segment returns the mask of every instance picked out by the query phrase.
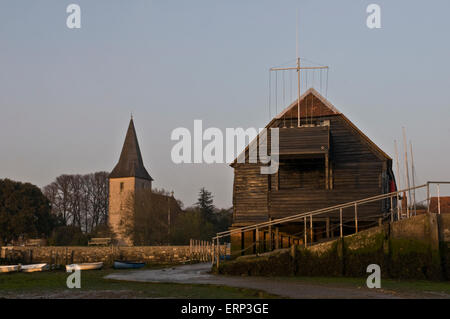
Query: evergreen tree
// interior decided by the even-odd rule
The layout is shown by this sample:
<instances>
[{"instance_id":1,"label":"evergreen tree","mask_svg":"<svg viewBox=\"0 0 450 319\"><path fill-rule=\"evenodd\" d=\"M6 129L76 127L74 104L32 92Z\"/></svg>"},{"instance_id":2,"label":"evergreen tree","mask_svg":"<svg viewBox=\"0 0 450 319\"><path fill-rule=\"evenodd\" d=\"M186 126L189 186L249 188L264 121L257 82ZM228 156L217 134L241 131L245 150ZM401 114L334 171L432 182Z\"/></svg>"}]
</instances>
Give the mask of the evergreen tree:
<instances>
[{"instance_id":1,"label":"evergreen tree","mask_svg":"<svg viewBox=\"0 0 450 319\"><path fill-rule=\"evenodd\" d=\"M205 221L212 222L214 222L215 218L214 214L215 210L215 206L213 204L213 198L212 193L208 191L203 187L200 190L198 200L196 204L196 207L200 210L201 214Z\"/></svg>"},{"instance_id":2,"label":"evergreen tree","mask_svg":"<svg viewBox=\"0 0 450 319\"><path fill-rule=\"evenodd\" d=\"M51 206L49 200L44 196L39 188L29 183L16 182L8 179L0 179L0 241L6 244L21 237L28 238L38 238L49 235L58 222L55 216L51 214Z\"/></svg>"}]
</instances>

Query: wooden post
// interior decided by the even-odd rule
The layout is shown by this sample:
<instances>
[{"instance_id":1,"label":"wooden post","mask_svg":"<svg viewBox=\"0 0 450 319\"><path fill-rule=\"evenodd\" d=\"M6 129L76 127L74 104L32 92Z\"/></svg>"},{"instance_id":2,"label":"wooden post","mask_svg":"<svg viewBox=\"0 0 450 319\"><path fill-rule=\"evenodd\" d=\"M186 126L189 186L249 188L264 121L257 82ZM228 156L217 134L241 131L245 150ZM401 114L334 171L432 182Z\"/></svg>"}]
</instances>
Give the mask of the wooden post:
<instances>
[{"instance_id":1,"label":"wooden post","mask_svg":"<svg viewBox=\"0 0 450 319\"><path fill-rule=\"evenodd\" d=\"M330 237L330 219L328 216L326 219L326 236L328 240Z\"/></svg>"},{"instance_id":2,"label":"wooden post","mask_svg":"<svg viewBox=\"0 0 450 319\"><path fill-rule=\"evenodd\" d=\"M211 256L212 266L214 266L215 260L215 245L214 238L211 243Z\"/></svg>"},{"instance_id":3,"label":"wooden post","mask_svg":"<svg viewBox=\"0 0 450 319\"><path fill-rule=\"evenodd\" d=\"M255 242L256 246L255 244L256 250L256 254L259 254L260 250L259 235L259 230L260 229L256 228L255 232L255 236L256 244Z\"/></svg>"},{"instance_id":4,"label":"wooden post","mask_svg":"<svg viewBox=\"0 0 450 319\"><path fill-rule=\"evenodd\" d=\"M206 251L207 253L207 248L206 244L207 245L206 241L203 241L203 261L206 261L207 260L207 256Z\"/></svg>"},{"instance_id":5,"label":"wooden post","mask_svg":"<svg viewBox=\"0 0 450 319\"><path fill-rule=\"evenodd\" d=\"M328 190L329 188L329 161L328 154L325 154L325 189Z\"/></svg>"},{"instance_id":6,"label":"wooden post","mask_svg":"<svg viewBox=\"0 0 450 319\"><path fill-rule=\"evenodd\" d=\"M277 226L275 229L275 249L279 249L280 248L279 243L279 229Z\"/></svg>"},{"instance_id":7,"label":"wooden post","mask_svg":"<svg viewBox=\"0 0 450 319\"><path fill-rule=\"evenodd\" d=\"M342 208L340 208L340 238L343 238L343 215Z\"/></svg>"},{"instance_id":8,"label":"wooden post","mask_svg":"<svg viewBox=\"0 0 450 319\"><path fill-rule=\"evenodd\" d=\"M204 242L202 239L200 242L200 251L201 261L204 261Z\"/></svg>"},{"instance_id":9,"label":"wooden post","mask_svg":"<svg viewBox=\"0 0 450 319\"><path fill-rule=\"evenodd\" d=\"M358 216L357 203L355 203L355 233L358 233Z\"/></svg>"},{"instance_id":10,"label":"wooden post","mask_svg":"<svg viewBox=\"0 0 450 319\"><path fill-rule=\"evenodd\" d=\"M273 246L272 237L272 225L269 225L269 245L268 250L271 251L272 251Z\"/></svg>"},{"instance_id":11,"label":"wooden post","mask_svg":"<svg viewBox=\"0 0 450 319\"><path fill-rule=\"evenodd\" d=\"M306 249L307 246L307 228L306 215L304 218L304 243Z\"/></svg>"},{"instance_id":12,"label":"wooden post","mask_svg":"<svg viewBox=\"0 0 450 319\"><path fill-rule=\"evenodd\" d=\"M333 188L333 168L331 163L329 163L329 173L330 171L329 180L329 189L332 190Z\"/></svg>"},{"instance_id":13,"label":"wooden post","mask_svg":"<svg viewBox=\"0 0 450 319\"><path fill-rule=\"evenodd\" d=\"M264 245L263 248L263 252L267 252L268 250L268 234L269 236L268 232L264 231L263 234L264 234L263 237L263 241Z\"/></svg>"},{"instance_id":14,"label":"wooden post","mask_svg":"<svg viewBox=\"0 0 450 319\"><path fill-rule=\"evenodd\" d=\"M245 240L244 233L241 229L240 233L241 237L240 235L241 245L241 255L244 255L245 244Z\"/></svg>"},{"instance_id":15,"label":"wooden post","mask_svg":"<svg viewBox=\"0 0 450 319\"><path fill-rule=\"evenodd\" d=\"M381 218L379 218L378 223L380 228L382 226L382 222L384 220Z\"/></svg>"},{"instance_id":16,"label":"wooden post","mask_svg":"<svg viewBox=\"0 0 450 319\"><path fill-rule=\"evenodd\" d=\"M438 206L438 213L440 216L441 212L440 197L440 186L441 185L437 184L437 198L438 204L437 202Z\"/></svg>"},{"instance_id":17,"label":"wooden post","mask_svg":"<svg viewBox=\"0 0 450 319\"><path fill-rule=\"evenodd\" d=\"M391 207L390 212L391 222L395 221L394 220L393 209L393 198L391 195L390 200L390 205Z\"/></svg>"},{"instance_id":18,"label":"wooden post","mask_svg":"<svg viewBox=\"0 0 450 319\"><path fill-rule=\"evenodd\" d=\"M217 260L217 269L219 269L220 263L220 241L218 237L217 240L217 245L218 249Z\"/></svg>"},{"instance_id":19,"label":"wooden post","mask_svg":"<svg viewBox=\"0 0 450 319\"><path fill-rule=\"evenodd\" d=\"M313 235L313 218L311 214L310 216L310 240L311 244L312 244L314 240Z\"/></svg>"}]
</instances>

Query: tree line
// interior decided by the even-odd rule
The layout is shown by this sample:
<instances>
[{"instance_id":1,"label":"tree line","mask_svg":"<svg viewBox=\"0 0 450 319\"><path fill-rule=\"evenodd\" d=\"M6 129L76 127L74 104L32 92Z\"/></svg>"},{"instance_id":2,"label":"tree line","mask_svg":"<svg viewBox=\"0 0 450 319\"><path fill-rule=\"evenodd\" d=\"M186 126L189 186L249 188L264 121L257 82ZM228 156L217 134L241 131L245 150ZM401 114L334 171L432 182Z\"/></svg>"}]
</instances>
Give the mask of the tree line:
<instances>
[{"instance_id":1,"label":"tree line","mask_svg":"<svg viewBox=\"0 0 450 319\"><path fill-rule=\"evenodd\" d=\"M41 189L29 183L16 182L6 179L0 181L0 240L5 244L11 243L21 238L47 238L50 245L86 245L90 237L112 237L108 224L108 172L97 172L83 175L78 174L70 175L66 174L59 176L51 183ZM209 240L218 232L228 229L232 221L232 209L219 209L214 206L212 193L203 188L199 192L198 200L193 206L183 209L183 203L175 199L173 195L163 189L137 192L127 206L128 212L125 216L124 225L125 231L132 235L136 245L187 245L190 239Z\"/></svg>"},{"instance_id":2,"label":"tree line","mask_svg":"<svg viewBox=\"0 0 450 319\"><path fill-rule=\"evenodd\" d=\"M126 202L123 216L121 222L124 230L123 234L128 237L132 238L135 245L184 245L189 244L190 239L209 240L218 232L228 230L232 222L232 209L219 209L214 206L212 193L203 188L199 192L197 203L181 211L182 203L178 201L163 190L158 191L158 193L148 190L140 190L129 196Z\"/></svg>"}]
</instances>

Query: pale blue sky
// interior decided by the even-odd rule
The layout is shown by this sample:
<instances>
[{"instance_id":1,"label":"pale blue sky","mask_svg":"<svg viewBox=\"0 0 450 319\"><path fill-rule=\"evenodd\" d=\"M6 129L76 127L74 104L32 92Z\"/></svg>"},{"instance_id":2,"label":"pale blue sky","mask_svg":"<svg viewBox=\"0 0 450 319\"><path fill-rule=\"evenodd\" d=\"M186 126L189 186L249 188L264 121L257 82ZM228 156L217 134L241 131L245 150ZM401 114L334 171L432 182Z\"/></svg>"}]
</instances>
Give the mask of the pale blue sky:
<instances>
[{"instance_id":1,"label":"pale blue sky","mask_svg":"<svg viewBox=\"0 0 450 319\"><path fill-rule=\"evenodd\" d=\"M118 159L131 112L135 118L135 123L146 167L155 180L154 185L171 190L187 205L194 204L199 187L204 186L213 192L218 207L231 206L233 170L225 165L173 164L169 153L174 143L170 139L171 130L181 126L192 129L194 119L203 119L204 126L227 127L263 127L269 119L267 100L268 68L295 58L295 38L296 8L300 10L300 55L330 66L328 99L392 157L393 139L401 139L401 126L406 126L409 139L414 143L417 174L420 181L432 179L450 179L449 160L450 117L449 86L450 63L449 20L450 4L449 0L417 1L406 0L388 1L317 1L148 1L40 1L0 0L0 176L44 186L62 173L85 173L103 170L111 171ZM366 6L375 2L382 7L382 30L371 30L366 27ZM71 3L80 4L82 12L82 29L73 31L66 27L66 6Z\"/></svg>"}]
</instances>

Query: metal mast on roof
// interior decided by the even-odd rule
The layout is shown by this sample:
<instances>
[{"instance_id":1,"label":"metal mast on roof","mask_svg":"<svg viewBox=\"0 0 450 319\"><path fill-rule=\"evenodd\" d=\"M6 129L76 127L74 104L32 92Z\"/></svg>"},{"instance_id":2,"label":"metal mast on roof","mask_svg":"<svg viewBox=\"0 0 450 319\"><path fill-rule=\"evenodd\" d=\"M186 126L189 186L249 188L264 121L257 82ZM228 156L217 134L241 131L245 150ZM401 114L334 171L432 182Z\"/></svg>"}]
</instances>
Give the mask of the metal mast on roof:
<instances>
[{"instance_id":1,"label":"metal mast on roof","mask_svg":"<svg viewBox=\"0 0 450 319\"><path fill-rule=\"evenodd\" d=\"M405 155L404 159L405 169L405 176L406 184L409 190L408 189L407 204L407 216L409 219L410 215L410 211L409 209L410 203L412 198L411 197L410 182L409 176L408 157L406 133L405 127L402 127L403 132L404 146L404 151Z\"/></svg>"},{"instance_id":2,"label":"metal mast on roof","mask_svg":"<svg viewBox=\"0 0 450 319\"><path fill-rule=\"evenodd\" d=\"M296 32L296 65L295 67L275 68L270 68L270 71L277 71L296 70L297 72L298 89L297 96L298 94L297 106L298 110L297 114L298 118L298 127L302 126L301 125L300 116L300 101L301 91L300 72L301 70L305 70L312 69L310 70L321 69L326 69L330 68L328 66L308 67L301 67L301 60L299 54L299 33L298 29L299 29L298 25L299 21L299 14L297 10Z\"/></svg>"},{"instance_id":3,"label":"metal mast on roof","mask_svg":"<svg viewBox=\"0 0 450 319\"><path fill-rule=\"evenodd\" d=\"M413 151L412 143L410 140L410 146L411 164L411 172L412 182L412 186L415 187L415 169ZM413 189L413 201L414 215L417 215L416 198L416 191L417 190Z\"/></svg>"}]
</instances>

